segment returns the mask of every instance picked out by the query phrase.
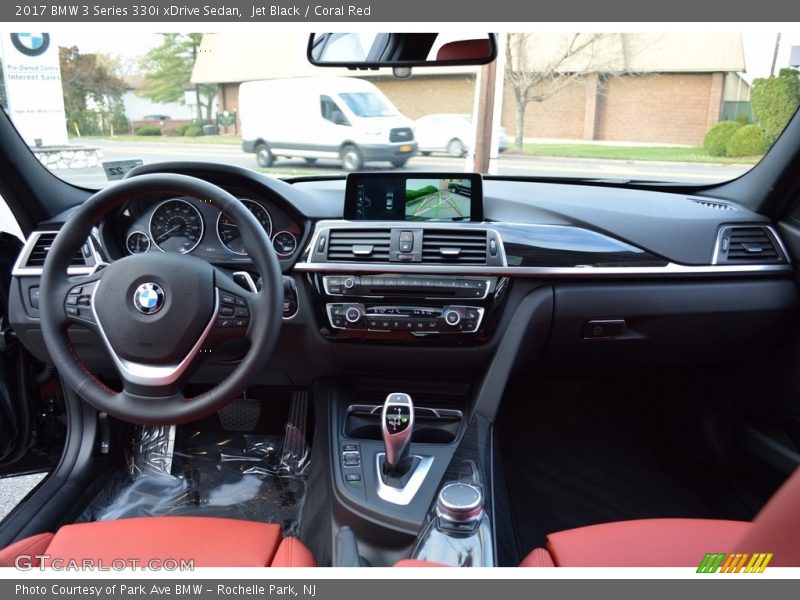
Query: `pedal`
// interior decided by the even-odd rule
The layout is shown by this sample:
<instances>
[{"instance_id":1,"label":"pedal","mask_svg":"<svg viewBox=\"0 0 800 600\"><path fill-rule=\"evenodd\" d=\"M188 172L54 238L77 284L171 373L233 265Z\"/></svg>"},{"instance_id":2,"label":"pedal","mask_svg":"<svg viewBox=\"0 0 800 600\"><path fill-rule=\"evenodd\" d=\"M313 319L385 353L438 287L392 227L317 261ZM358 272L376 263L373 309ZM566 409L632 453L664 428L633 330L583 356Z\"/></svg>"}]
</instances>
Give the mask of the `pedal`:
<instances>
[{"instance_id":1,"label":"pedal","mask_svg":"<svg viewBox=\"0 0 800 600\"><path fill-rule=\"evenodd\" d=\"M222 427L227 431L251 432L256 429L261 413L261 400L251 399L245 397L238 399L219 410L218 414Z\"/></svg>"}]
</instances>

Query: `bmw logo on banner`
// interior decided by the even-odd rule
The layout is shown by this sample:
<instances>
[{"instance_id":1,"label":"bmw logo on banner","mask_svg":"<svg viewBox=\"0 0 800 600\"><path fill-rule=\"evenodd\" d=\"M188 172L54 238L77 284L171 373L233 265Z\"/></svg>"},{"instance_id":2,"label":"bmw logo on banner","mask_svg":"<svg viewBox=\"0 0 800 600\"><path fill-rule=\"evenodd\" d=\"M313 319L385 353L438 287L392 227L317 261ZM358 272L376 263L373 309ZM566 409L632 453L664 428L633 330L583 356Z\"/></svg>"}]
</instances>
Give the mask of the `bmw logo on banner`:
<instances>
[{"instance_id":1,"label":"bmw logo on banner","mask_svg":"<svg viewBox=\"0 0 800 600\"><path fill-rule=\"evenodd\" d=\"M48 33L11 33L10 35L13 46L22 54L33 57L38 56L46 52L50 44L50 37Z\"/></svg>"}]
</instances>

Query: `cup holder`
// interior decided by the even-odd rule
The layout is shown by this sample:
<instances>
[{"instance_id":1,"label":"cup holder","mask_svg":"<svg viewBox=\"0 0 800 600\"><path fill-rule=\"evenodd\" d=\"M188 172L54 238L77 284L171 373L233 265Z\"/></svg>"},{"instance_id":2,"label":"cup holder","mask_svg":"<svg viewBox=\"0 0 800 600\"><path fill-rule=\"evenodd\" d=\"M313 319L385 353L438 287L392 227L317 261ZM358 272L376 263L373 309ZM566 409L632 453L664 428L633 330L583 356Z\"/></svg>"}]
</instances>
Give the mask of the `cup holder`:
<instances>
[{"instance_id":1,"label":"cup holder","mask_svg":"<svg viewBox=\"0 0 800 600\"><path fill-rule=\"evenodd\" d=\"M457 437L463 417L463 412L453 409L443 409L415 406L414 421L414 429L412 435L412 442L446 444L452 443ZM373 440L382 441L380 421L382 405L353 404L348 407L344 430L345 436L352 439Z\"/></svg>"}]
</instances>

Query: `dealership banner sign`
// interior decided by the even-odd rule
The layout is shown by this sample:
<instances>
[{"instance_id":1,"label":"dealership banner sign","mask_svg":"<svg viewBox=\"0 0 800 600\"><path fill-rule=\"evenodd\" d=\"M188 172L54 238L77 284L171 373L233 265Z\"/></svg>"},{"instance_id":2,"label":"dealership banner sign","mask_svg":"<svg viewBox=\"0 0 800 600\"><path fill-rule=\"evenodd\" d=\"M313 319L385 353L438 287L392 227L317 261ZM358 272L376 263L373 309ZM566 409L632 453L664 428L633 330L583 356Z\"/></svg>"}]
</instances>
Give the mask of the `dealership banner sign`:
<instances>
[{"instance_id":1,"label":"dealership banner sign","mask_svg":"<svg viewBox=\"0 0 800 600\"><path fill-rule=\"evenodd\" d=\"M54 146L67 144L67 131L59 60L58 45L53 43L48 33L34 32L0 33L4 87L8 113L26 143L32 146Z\"/></svg>"}]
</instances>

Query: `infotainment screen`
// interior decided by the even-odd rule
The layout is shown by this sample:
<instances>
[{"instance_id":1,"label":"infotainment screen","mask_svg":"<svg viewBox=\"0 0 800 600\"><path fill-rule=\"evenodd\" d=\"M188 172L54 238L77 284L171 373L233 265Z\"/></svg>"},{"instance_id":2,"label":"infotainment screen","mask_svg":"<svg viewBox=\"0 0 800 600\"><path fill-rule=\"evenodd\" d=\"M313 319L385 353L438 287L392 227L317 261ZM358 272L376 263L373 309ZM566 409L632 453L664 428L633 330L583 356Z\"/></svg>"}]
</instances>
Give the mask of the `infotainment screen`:
<instances>
[{"instance_id":1,"label":"infotainment screen","mask_svg":"<svg viewBox=\"0 0 800 600\"><path fill-rule=\"evenodd\" d=\"M344 213L344 219L364 221L379 220L441 222L481 221L483 216L482 180L479 174L415 173L354 173L347 176Z\"/></svg>"}]
</instances>

